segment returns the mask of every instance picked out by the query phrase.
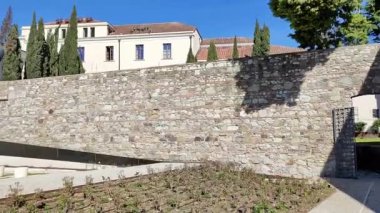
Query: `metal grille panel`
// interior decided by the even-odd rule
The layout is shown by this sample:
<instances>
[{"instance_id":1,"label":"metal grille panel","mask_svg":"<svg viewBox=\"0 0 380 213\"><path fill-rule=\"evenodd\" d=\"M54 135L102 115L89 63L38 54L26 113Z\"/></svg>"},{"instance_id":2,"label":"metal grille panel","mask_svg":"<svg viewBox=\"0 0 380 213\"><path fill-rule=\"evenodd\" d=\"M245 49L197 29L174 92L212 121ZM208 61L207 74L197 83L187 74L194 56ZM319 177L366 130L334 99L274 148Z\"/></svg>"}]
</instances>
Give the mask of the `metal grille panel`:
<instances>
[{"instance_id":1,"label":"metal grille panel","mask_svg":"<svg viewBox=\"0 0 380 213\"><path fill-rule=\"evenodd\" d=\"M335 144L336 168L336 176L346 178L356 178L356 145L354 139L355 134L354 119L354 108L343 108L341 109L334 109L333 112L334 137Z\"/></svg>"}]
</instances>

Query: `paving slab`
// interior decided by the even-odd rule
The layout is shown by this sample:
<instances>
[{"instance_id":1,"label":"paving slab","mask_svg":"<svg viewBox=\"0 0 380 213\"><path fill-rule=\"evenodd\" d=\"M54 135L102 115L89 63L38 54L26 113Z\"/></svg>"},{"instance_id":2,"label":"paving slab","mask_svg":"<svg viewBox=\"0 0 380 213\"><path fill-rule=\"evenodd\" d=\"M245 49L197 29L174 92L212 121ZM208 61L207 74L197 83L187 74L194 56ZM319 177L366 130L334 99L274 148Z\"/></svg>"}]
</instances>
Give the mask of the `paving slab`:
<instances>
[{"instance_id":1,"label":"paving slab","mask_svg":"<svg viewBox=\"0 0 380 213\"><path fill-rule=\"evenodd\" d=\"M330 179L328 180L333 186L337 188L336 192L312 210L309 212L311 213L367 213L380 212L380 178L376 177L361 177L358 179Z\"/></svg>"},{"instance_id":2,"label":"paving slab","mask_svg":"<svg viewBox=\"0 0 380 213\"><path fill-rule=\"evenodd\" d=\"M90 175L93 179L93 182L96 183L104 182L104 179L116 180L119 179L119 175L122 175L127 178L134 177L140 175L145 175L153 173L157 173L169 170L180 169L186 166L195 166L199 164L170 163L157 163L153 164L137 166L121 168L112 168L89 171L81 171L60 173L41 175L30 176L16 179L12 178L0 180L0 198L6 198L9 193L9 186L15 186L16 181L22 186L22 190L21 194L30 194L34 193L36 189L41 189L44 191L56 190L62 188L63 184L63 178L68 177L74 177L73 182L74 186L80 186L86 184L86 177Z\"/></svg>"}]
</instances>

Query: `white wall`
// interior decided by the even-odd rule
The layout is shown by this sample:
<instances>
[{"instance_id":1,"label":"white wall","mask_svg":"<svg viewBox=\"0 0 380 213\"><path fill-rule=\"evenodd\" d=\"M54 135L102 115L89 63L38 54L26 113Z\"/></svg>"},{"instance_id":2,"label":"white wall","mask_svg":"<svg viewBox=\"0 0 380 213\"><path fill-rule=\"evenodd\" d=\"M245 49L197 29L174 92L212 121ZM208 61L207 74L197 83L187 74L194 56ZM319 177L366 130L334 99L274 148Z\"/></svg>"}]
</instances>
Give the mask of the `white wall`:
<instances>
[{"instance_id":1,"label":"white wall","mask_svg":"<svg viewBox=\"0 0 380 213\"><path fill-rule=\"evenodd\" d=\"M100 23L96 23L78 24L78 47L85 47L85 58L83 63L86 73L110 71L114 71L119 69L119 39L120 41L120 70L144 68L148 67L185 64L187 59L187 55L190 47L190 36L192 39L192 47L195 56L198 51L201 43L201 38L197 30L194 32L175 32L165 33L143 34L121 35L108 35L108 23L104 22ZM22 50L26 50L28 35L29 37L30 27L23 27L20 39ZM172 59L163 59L163 43L171 43L172 49ZM136 45L140 44L144 45L144 60L136 60ZM114 46L114 61L106 61L106 46ZM90 27L96 26L96 31L95 38L88 37L83 39L83 28L88 27L88 34L90 37ZM67 27L67 25L62 25L59 32L58 51L65 42L61 35L62 33L61 29ZM55 30L59 25L45 25L46 36L50 29Z\"/></svg>"},{"instance_id":2,"label":"white wall","mask_svg":"<svg viewBox=\"0 0 380 213\"><path fill-rule=\"evenodd\" d=\"M365 130L368 130L372 125L375 120L379 119L380 118L373 117L373 110L376 109L380 109L380 95L362 95L364 96L360 96L352 98L353 107L355 107L355 122L363 122L367 123Z\"/></svg>"},{"instance_id":3,"label":"white wall","mask_svg":"<svg viewBox=\"0 0 380 213\"><path fill-rule=\"evenodd\" d=\"M110 25L106 22L99 22L97 23L79 23L78 26L78 38L83 38L83 28L88 28L88 34L89 38L91 36L91 32L90 28L95 26L95 37L104 37L108 36L108 26ZM62 33L62 29L66 29L66 34L67 36L67 32L68 24L63 24L60 26L55 24L53 25L45 25L45 30L44 28L46 38L50 30L53 34L54 33L55 29L59 27L59 39L62 39L61 43L62 41L63 43ZM29 36L30 30L30 26L25 26L21 28L21 32L20 41L22 50L26 51L27 41Z\"/></svg>"},{"instance_id":4,"label":"white wall","mask_svg":"<svg viewBox=\"0 0 380 213\"><path fill-rule=\"evenodd\" d=\"M193 40L192 43L192 47L194 56L196 56L198 52L200 49L201 45L201 41L202 39L198 31L197 30L194 34Z\"/></svg>"},{"instance_id":5,"label":"white wall","mask_svg":"<svg viewBox=\"0 0 380 213\"><path fill-rule=\"evenodd\" d=\"M190 45L190 36L186 34L187 35L169 36L171 35L157 37L153 36L137 37L115 37L104 40L80 39L77 45L85 48L85 60L83 63L86 73L96 72L113 71L119 69L119 38L120 40L120 70L143 68L149 67L182 64L186 63L187 55ZM171 43L172 49L172 59L163 59L163 43ZM141 44L144 45L144 60L136 60L136 46ZM114 46L114 61L106 61L106 46ZM199 46L199 41L194 44Z\"/></svg>"},{"instance_id":6,"label":"white wall","mask_svg":"<svg viewBox=\"0 0 380 213\"><path fill-rule=\"evenodd\" d=\"M78 44L79 47L84 47L85 49L85 54L84 52L85 57L83 63L83 67L85 68L86 72L86 73L107 71L118 70L118 40L114 39L116 40L103 40L93 41L89 40L87 41L79 41ZM114 48L114 60L112 61L106 61L106 46L113 46Z\"/></svg>"}]
</instances>

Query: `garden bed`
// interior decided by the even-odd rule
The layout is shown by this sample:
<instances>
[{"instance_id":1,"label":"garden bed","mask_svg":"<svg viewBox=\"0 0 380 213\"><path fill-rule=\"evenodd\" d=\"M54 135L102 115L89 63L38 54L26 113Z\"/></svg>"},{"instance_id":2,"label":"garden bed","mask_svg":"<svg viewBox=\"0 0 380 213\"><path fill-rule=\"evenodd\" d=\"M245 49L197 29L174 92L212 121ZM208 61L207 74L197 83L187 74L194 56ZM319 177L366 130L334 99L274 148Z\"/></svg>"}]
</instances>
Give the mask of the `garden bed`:
<instances>
[{"instance_id":1,"label":"garden bed","mask_svg":"<svg viewBox=\"0 0 380 213\"><path fill-rule=\"evenodd\" d=\"M171 171L128 179L124 179L121 173L118 181L107 181L101 184L92 184L91 177L87 177L86 186L72 188L72 178L66 178L63 182L64 187L60 190L52 192L38 192L33 195L23 196L17 195L23 186L12 186L9 198L0 201L0 212L105 212L168 212L172 211L187 212L307 212L331 194L334 190L329 184L323 181L313 182L297 179L258 175L250 170L238 170L231 166L210 164L199 167L187 168L175 171Z\"/></svg>"}]
</instances>

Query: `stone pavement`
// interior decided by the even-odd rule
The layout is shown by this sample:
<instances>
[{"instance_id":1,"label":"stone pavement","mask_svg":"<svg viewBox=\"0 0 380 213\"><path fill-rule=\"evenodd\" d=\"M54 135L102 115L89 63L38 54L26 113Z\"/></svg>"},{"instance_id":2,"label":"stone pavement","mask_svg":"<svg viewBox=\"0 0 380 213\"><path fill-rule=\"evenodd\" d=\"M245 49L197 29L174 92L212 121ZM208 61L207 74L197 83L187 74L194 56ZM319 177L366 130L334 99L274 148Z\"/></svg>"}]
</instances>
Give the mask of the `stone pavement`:
<instances>
[{"instance_id":1,"label":"stone pavement","mask_svg":"<svg viewBox=\"0 0 380 213\"><path fill-rule=\"evenodd\" d=\"M45 191L54 190L62 188L63 183L62 179L65 177L74 177L73 182L75 186L85 185L86 176L90 176L93 178L93 182L96 183L103 182L105 177L111 179L109 180L114 180L118 179L120 174L127 178L132 177L139 175L145 175L151 173L151 172L156 173L161 172L167 170L172 170L182 168L186 165L182 163L157 163L147 165L137 166L121 168L112 168L89 171L82 171L72 172L58 173L43 175L38 175L30 176L23 178L16 179L12 178L0 180L0 199L8 196L9 190L9 186L15 186L15 182L19 182L23 189L21 193L24 194L29 194L34 193L36 189L41 189ZM188 164L185 166L194 166L197 164Z\"/></svg>"},{"instance_id":2,"label":"stone pavement","mask_svg":"<svg viewBox=\"0 0 380 213\"><path fill-rule=\"evenodd\" d=\"M333 186L337 188L337 192L324 201L319 205L313 209L310 213L365 213L380 212L380 176L372 174L361 174L358 179L330 179L328 180Z\"/></svg>"}]
</instances>

